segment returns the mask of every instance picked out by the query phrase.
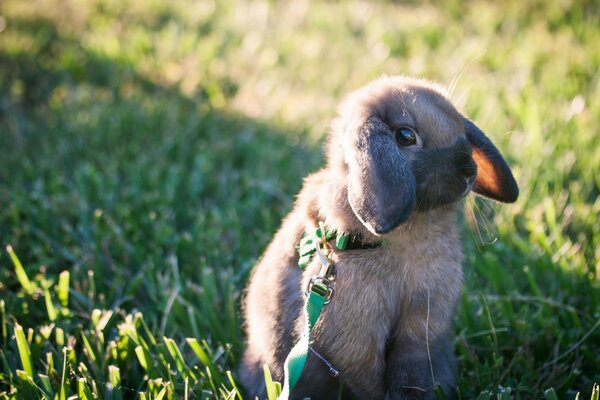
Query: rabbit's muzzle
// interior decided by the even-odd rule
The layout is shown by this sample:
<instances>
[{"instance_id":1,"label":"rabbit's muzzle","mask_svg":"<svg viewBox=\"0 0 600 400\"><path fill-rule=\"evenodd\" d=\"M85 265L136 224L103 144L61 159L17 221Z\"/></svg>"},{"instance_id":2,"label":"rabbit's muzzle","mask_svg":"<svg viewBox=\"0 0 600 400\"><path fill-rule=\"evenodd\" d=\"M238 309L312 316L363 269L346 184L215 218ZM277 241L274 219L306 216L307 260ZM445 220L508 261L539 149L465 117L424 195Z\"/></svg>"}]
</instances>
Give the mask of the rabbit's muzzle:
<instances>
[{"instance_id":1,"label":"rabbit's muzzle","mask_svg":"<svg viewBox=\"0 0 600 400\"><path fill-rule=\"evenodd\" d=\"M417 151L411 163L416 182L416 211L425 211L458 201L471 190L477 173L477 166L472 157L472 147L468 140L463 138L458 138L451 146L443 148L423 149Z\"/></svg>"}]
</instances>

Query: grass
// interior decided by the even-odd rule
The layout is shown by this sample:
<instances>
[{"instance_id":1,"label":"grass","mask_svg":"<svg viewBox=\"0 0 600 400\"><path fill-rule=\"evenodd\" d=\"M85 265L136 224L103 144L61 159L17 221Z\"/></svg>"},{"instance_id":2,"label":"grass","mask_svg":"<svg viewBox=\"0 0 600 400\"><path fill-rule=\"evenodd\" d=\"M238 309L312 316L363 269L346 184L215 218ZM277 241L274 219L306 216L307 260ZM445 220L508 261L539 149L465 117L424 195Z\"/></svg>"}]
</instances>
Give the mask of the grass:
<instances>
[{"instance_id":1,"label":"grass","mask_svg":"<svg viewBox=\"0 0 600 400\"><path fill-rule=\"evenodd\" d=\"M240 295L252 267L293 202L304 175L320 167L323 134L342 95L380 75L403 73L427 77L453 87L453 100L487 132L507 156L522 189L518 203L507 207L472 198L466 208L464 235L466 282L455 324L455 350L459 357L458 399L565 398L597 399L600 379L600 129L600 11L596 1L391 3L341 2L191 1L40 0L35 3L9 0L0 5L0 244L0 398L93 399L243 398L233 375L244 345L239 308Z\"/></svg>"}]
</instances>

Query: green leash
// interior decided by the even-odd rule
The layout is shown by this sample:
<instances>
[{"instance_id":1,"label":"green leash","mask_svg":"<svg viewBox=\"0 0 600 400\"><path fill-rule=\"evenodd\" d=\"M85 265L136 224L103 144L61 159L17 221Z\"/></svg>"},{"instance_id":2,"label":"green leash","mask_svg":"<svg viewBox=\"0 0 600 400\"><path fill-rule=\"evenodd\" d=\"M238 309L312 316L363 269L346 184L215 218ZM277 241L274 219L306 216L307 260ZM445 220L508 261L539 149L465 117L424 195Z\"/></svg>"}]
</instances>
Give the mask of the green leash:
<instances>
[{"instance_id":1,"label":"green leash","mask_svg":"<svg viewBox=\"0 0 600 400\"><path fill-rule=\"evenodd\" d=\"M310 292L307 301L305 309L305 315L307 322L305 329L301 338L290 352L284 364L285 378L285 382L284 387L279 399L288 399L289 395L294 388L304 368L308 354L309 345L313 327L320 315L327 298L314 292Z\"/></svg>"},{"instance_id":2,"label":"green leash","mask_svg":"<svg viewBox=\"0 0 600 400\"><path fill-rule=\"evenodd\" d=\"M279 399L287 400L297 383L304 369L311 341L312 331L322 311L324 305L330 301L333 295L333 283L330 278L332 262L329 257L332 250L329 241L336 237L336 247L341 250L345 249L348 242L348 234L340 234L336 236L336 231L327 229L321 221L313 234L305 233L298 247L299 257L299 267L305 269L316 254L321 265L320 272L310 280L307 291L308 295L304 310L306 322L304 331L300 339L289 353L284 365L285 378L284 387Z\"/></svg>"}]
</instances>

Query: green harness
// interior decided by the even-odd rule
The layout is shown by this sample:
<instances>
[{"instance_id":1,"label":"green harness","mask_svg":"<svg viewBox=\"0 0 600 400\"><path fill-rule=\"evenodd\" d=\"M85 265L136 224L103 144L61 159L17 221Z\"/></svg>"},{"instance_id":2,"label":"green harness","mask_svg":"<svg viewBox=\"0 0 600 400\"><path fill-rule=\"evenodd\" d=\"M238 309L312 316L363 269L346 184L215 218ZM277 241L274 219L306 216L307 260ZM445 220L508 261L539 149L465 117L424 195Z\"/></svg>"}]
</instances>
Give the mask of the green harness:
<instances>
[{"instance_id":1,"label":"green harness","mask_svg":"<svg viewBox=\"0 0 600 400\"><path fill-rule=\"evenodd\" d=\"M304 270L316 254L321 265L319 273L310 279L307 291L307 299L304 311L306 322L304 331L300 339L292 349L287 357L284 365L285 379L284 387L279 399L286 400L296 385L304 368L308 354L313 328L321 313L323 306L328 303L333 295L333 287L330 255L332 250L329 241L336 237L336 247L340 250L345 250L349 237L346 233L337 235L335 230L327 229L321 221L318 228L312 233L306 231L298 247L299 257L299 267Z\"/></svg>"},{"instance_id":2,"label":"green harness","mask_svg":"<svg viewBox=\"0 0 600 400\"><path fill-rule=\"evenodd\" d=\"M321 266L319 273L310 279L307 290L307 298L304 310L304 314L306 322L305 328L300 339L292 349L286 359L284 366L285 380L283 389L279 399L287 400L297 383L303 371L307 358L310 348L313 329L325 305L330 302L334 291L331 254L335 250L331 243L335 238L335 247L339 250L378 248L383 242L363 243L356 238L350 239L350 235L346 233L338 233L333 229L327 227L321 221L314 231L305 232L298 246L299 260L299 267L304 270L316 254ZM337 372L322 356L315 352L318 357L326 363L333 375L337 377Z\"/></svg>"}]
</instances>

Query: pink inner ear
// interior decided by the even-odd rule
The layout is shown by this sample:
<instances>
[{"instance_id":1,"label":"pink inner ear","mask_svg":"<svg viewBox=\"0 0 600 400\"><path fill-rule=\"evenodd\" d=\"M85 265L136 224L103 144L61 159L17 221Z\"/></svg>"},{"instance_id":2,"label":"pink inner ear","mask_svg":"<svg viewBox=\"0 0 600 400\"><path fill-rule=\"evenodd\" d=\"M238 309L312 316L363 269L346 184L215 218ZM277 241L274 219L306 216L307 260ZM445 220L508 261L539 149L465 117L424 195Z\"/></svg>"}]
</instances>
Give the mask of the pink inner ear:
<instances>
[{"instance_id":1,"label":"pink inner ear","mask_svg":"<svg viewBox=\"0 0 600 400\"><path fill-rule=\"evenodd\" d=\"M511 203L517 200L518 194L518 188L510 171L507 166L503 168L504 162L497 161L497 163L494 163L492 157L479 147L474 146L472 156L478 168L477 175L473 191L487 197L503 202Z\"/></svg>"},{"instance_id":2,"label":"pink inner ear","mask_svg":"<svg viewBox=\"0 0 600 400\"><path fill-rule=\"evenodd\" d=\"M487 197L503 202L511 203L517 200L519 193L519 189L515 180L509 167L499 152L493 144L478 127L469 120L465 119L466 136L473 146L472 156L478 168L478 170L473 191Z\"/></svg>"},{"instance_id":3,"label":"pink inner ear","mask_svg":"<svg viewBox=\"0 0 600 400\"><path fill-rule=\"evenodd\" d=\"M475 190L480 193L494 198L501 196L501 189L499 183L501 178L498 174L494 165L487 156L484 151L477 147L473 148L472 156L477 166L477 174L475 184Z\"/></svg>"}]
</instances>

